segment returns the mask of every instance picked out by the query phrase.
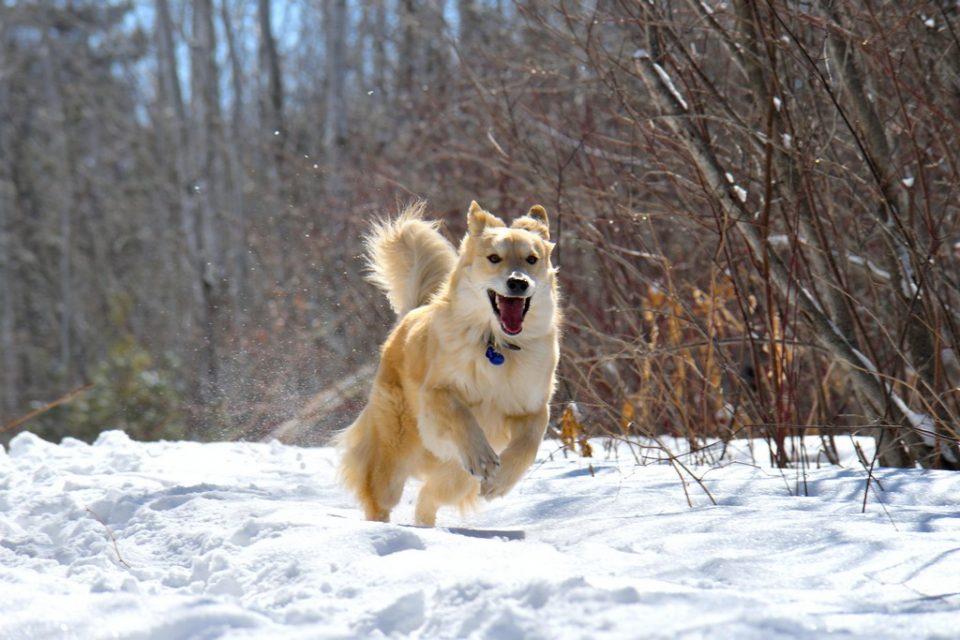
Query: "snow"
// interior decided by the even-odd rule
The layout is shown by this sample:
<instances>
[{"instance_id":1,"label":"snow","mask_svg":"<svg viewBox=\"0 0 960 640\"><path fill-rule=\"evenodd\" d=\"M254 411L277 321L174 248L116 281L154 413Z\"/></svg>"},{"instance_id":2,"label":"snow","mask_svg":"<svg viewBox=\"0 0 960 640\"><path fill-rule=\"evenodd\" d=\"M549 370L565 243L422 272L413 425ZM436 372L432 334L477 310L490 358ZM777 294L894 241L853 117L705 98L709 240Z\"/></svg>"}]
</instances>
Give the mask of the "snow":
<instances>
[{"instance_id":1,"label":"snow","mask_svg":"<svg viewBox=\"0 0 960 640\"><path fill-rule=\"evenodd\" d=\"M741 203L745 203L747 198L747 191L736 183L733 175L729 172L725 172L724 175L728 183L732 185L733 192Z\"/></svg>"},{"instance_id":2,"label":"snow","mask_svg":"<svg viewBox=\"0 0 960 640\"><path fill-rule=\"evenodd\" d=\"M911 258L906 248L902 245L897 245L896 252L903 272L901 283L901 291L906 298L914 298L919 296L919 291L913 271Z\"/></svg>"},{"instance_id":3,"label":"snow","mask_svg":"<svg viewBox=\"0 0 960 640\"><path fill-rule=\"evenodd\" d=\"M664 67L662 67L659 63L653 62L653 67L660 79L676 101L685 111L689 109L688 105L676 87L671 77ZM648 59L652 59L649 51L643 48L637 48L634 52L632 57L637 60Z\"/></svg>"},{"instance_id":4,"label":"snow","mask_svg":"<svg viewBox=\"0 0 960 640\"><path fill-rule=\"evenodd\" d=\"M936 447L939 440L939 452L946 460L956 463L957 459L949 445L947 440L937 438L936 422L930 415L914 412L898 394L892 391L891 386L886 382L882 382L891 399L913 428L920 436L922 440L927 446ZM879 376L876 366L867 356L857 349L851 349L866 370L875 376ZM838 328L831 323L834 332L840 335Z\"/></svg>"},{"instance_id":5,"label":"snow","mask_svg":"<svg viewBox=\"0 0 960 640\"><path fill-rule=\"evenodd\" d=\"M876 277L883 280L890 280L891 278L890 272L882 268L872 261L863 257L851 254L847 254L847 259L850 263L865 267Z\"/></svg>"},{"instance_id":6,"label":"snow","mask_svg":"<svg viewBox=\"0 0 960 640\"><path fill-rule=\"evenodd\" d=\"M685 111L688 110L688 105L676 87L668 72L658 63L653 63L654 68L661 80L677 102Z\"/></svg>"},{"instance_id":7,"label":"snow","mask_svg":"<svg viewBox=\"0 0 960 640\"><path fill-rule=\"evenodd\" d=\"M0 462L0 638L329 638L333 637L526 638L697 638L948 637L960 621L960 473L914 469L877 469L862 513L867 471L855 461L839 467L818 465L818 440L807 439L807 467L782 471L751 463L745 444L730 449L724 465L697 465L719 455L708 452L680 458L704 485L669 464L637 464L658 453L595 444L596 459L564 457L555 442L545 442L536 463L512 493L467 515L441 510L439 529L412 528L414 488L409 486L392 524L368 523L335 480L336 452L266 443L133 442L120 432L106 432L91 446L69 438L57 446L26 433L15 437ZM765 444L754 442L756 458L765 458ZM837 438L851 459L851 441Z\"/></svg>"},{"instance_id":8,"label":"snow","mask_svg":"<svg viewBox=\"0 0 960 640\"><path fill-rule=\"evenodd\" d=\"M937 447L938 441L940 454L949 462L956 463L957 459L948 443L948 440L937 437L936 423L930 415L914 412L907 405L898 395L892 393L890 397L907 419L913 429L918 433L925 444L930 447Z\"/></svg>"}]
</instances>

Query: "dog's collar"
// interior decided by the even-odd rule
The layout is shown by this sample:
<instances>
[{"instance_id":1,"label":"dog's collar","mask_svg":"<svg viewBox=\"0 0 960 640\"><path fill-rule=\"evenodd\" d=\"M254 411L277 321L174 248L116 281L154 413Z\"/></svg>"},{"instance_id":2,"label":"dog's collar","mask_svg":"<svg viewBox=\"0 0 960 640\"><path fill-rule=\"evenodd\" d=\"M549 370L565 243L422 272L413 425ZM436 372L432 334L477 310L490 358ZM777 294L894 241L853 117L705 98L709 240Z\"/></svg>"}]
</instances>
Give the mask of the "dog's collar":
<instances>
[{"instance_id":1,"label":"dog's collar","mask_svg":"<svg viewBox=\"0 0 960 640\"><path fill-rule=\"evenodd\" d=\"M492 335L492 334L488 336L486 347L485 356L493 365L497 366L501 365L505 362L505 358L504 354L498 351ZM504 342L502 345L509 349L518 351L522 348L510 342Z\"/></svg>"}]
</instances>

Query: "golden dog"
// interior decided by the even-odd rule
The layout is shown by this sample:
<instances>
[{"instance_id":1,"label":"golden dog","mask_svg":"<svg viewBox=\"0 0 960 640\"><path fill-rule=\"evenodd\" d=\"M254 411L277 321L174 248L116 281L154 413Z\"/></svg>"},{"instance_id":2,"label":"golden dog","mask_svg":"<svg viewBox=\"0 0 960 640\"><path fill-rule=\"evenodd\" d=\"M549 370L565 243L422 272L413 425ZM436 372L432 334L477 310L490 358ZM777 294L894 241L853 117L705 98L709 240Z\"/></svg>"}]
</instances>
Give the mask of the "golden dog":
<instances>
[{"instance_id":1,"label":"golden dog","mask_svg":"<svg viewBox=\"0 0 960 640\"><path fill-rule=\"evenodd\" d=\"M384 290L399 320L381 349L381 360L366 407L351 426L337 436L342 453L339 478L357 495L369 520L388 521L409 476L423 480L414 515L418 525L433 526L439 506L456 505L463 509L475 503L478 495L491 499L508 493L533 461L547 426L559 354L559 313L556 272L552 266L547 213L539 204L509 225L472 201L468 214L468 230L457 251L437 230L438 224L422 220L424 204L409 206L398 218L376 224L366 240L372 282Z\"/></svg>"}]
</instances>

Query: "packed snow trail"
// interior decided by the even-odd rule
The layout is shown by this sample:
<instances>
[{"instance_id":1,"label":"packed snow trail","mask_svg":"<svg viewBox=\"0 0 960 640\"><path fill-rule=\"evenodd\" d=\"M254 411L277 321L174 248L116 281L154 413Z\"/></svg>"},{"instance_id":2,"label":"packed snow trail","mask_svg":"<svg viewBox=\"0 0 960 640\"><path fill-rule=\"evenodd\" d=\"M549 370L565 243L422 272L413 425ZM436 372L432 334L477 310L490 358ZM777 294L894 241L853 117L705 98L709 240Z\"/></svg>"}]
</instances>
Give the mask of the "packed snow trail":
<instances>
[{"instance_id":1,"label":"packed snow trail","mask_svg":"<svg viewBox=\"0 0 960 640\"><path fill-rule=\"evenodd\" d=\"M369 523L335 481L335 451L252 443L133 442L120 432L106 432L91 446L69 438L58 446L26 433L15 438L0 462L0 638L328 638L402 636L433 638L698 638L949 637L960 625L960 473L885 469L875 472L881 486L861 514L866 471L856 464L807 470L805 496L797 496L804 474L741 464L696 471L718 503L714 506L695 482L687 487L695 506L688 508L677 472L666 464L639 466L622 447L619 458L565 459L554 442L544 442L539 459L512 493L462 517L455 511L441 511L438 529L413 528L412 486L394 513L395 524ZM498 537L492 529L523 533L524 539Z\"/></svg>"}]
</instances>

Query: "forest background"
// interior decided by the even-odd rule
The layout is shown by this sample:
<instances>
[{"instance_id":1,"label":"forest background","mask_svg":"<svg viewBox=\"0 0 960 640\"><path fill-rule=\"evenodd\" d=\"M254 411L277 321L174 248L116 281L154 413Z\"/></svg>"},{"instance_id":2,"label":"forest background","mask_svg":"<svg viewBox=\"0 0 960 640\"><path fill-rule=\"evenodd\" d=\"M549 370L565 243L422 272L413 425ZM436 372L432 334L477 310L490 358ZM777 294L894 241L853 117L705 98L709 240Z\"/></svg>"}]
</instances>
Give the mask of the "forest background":
<instances>
[{"instance_id":1,"label":"forest background","mask_svg":"<svg viewBox=\"0 0 960 640\"><path fill-rule=\"evenodd\" d=\"M315 444L355 417L392 316L377 292L363 280L360 237L370 221L420 197L457 239L471 198L507 218L541 202L550 213L567 313L554 431L574 446L593 433L623 438L681 436L696 448L709 438L765 437L772 461L786 466L802 434L831 438L854 431L876 437L879 464L957 468L960 382L957 267L960 260L960 8L956 2L713 1L339 0L2 0L0 4L0 420L6 438L24 426L48 438L93 438L103 429L122 428L136 438L253 439L273 436Z\"/></svg>"}]
</instances>

